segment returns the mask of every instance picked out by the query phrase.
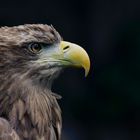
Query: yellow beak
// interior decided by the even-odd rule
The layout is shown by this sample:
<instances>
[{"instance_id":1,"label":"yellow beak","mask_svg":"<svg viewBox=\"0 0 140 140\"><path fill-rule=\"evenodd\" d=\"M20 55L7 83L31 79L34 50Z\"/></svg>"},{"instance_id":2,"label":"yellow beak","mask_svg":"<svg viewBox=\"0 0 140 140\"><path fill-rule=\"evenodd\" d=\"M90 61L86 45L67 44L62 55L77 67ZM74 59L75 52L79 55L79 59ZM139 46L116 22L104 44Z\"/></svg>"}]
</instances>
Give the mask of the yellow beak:
<instances>
[{"instance_id":1,"label":"yellow beak","mask_svg":"<svg viewBox=\"0 0 140 140\"><path fill-rule=\"evenodd\" d=\"M61 60L62 58L63 62L64 65L68 65L69 67L69 65L79 67L83 67L85 70L85 76L87 76L89 72L90 68L90 60L88 55L86 51L81 47L80 46L73 43L68 42L64 41L61 41L60 45L60 49L63 55L61 55Z\"/></svg>"}]
</instances>

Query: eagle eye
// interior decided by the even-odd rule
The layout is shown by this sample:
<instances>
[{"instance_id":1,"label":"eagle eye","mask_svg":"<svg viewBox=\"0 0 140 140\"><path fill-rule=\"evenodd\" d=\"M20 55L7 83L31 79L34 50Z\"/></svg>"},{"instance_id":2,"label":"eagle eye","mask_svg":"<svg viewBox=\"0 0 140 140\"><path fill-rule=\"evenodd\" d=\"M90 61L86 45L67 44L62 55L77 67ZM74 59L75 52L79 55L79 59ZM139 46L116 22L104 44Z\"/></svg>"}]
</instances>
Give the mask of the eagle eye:
<instances>
[{"instance_id":1,"label":"eagle eye","mask_svg":"<svg viewBox=\"0 0 140 140\"><path fill-rule=\"evenodd\" d=\"M35 53L39 53L41 51L42 47L43 46L39 43L33 43L29 44L29 47L28 47L31 52Z\"/></svg>"}]
</instances>

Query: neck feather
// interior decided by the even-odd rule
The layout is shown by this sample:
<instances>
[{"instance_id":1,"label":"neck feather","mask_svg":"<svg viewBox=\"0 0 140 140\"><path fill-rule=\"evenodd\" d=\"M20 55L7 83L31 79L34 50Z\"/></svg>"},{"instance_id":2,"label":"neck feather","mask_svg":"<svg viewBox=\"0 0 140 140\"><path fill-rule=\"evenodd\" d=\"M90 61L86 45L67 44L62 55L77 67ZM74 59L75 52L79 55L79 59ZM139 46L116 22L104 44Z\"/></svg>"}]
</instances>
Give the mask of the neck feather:
<instances>
[{"instance_id":1,"label":"neck feather","mask_svg":"<svg viewBox=\"0 0 140 140\"><path fill-rule=\"evenodd\" d=\"M46 133L50 132L50 136L52 132L55 133L56 137L60 138L61 126L61 111L56 99L60 97L56 94L52 93L50 89L46 89L33 83L29 78L25 80L24 76L19 76L19 78L16 74L11 77L16 77L18 78L15 80L13 79L11 83L4 83L5 87L4 86L0 87L0 108L1 110L0 114L3 118L3 113L10 122L11 126L15 129L16 129L20 136L21 135L27 138L32 135L33 135L35 131L40 137L45 135ZM9 86L10 87L6 90L5 86Z\"/></svg>"}]
</instances>

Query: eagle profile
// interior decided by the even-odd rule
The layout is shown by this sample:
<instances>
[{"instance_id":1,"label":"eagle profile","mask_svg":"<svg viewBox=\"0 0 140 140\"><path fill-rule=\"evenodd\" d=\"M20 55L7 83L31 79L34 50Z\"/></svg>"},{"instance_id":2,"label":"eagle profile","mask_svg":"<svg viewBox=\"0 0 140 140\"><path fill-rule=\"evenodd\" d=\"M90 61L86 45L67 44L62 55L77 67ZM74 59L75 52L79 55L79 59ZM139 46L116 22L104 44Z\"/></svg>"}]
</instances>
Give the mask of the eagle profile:
<instances>
[{"instance_id":1,"label":"eagle profile","mask_svg":"<svg viewBox=\"0 0 140 140\"><path fill-rule=\"evenodd\" d=\"M0 140L60 140L62 123L61 116L61 111L57 102L59 96L51 91L51 86L53 81L59 74L63 67L73 66L76 67L84 67L86 76L89 72L90 64L89 58L85 50L79 46L75 44L68 42L62 40L58 32L51 26L39 24L26 24L28 25L23 25L11 27L4 27L0 28Z\"/></svg>"}]
</instances>

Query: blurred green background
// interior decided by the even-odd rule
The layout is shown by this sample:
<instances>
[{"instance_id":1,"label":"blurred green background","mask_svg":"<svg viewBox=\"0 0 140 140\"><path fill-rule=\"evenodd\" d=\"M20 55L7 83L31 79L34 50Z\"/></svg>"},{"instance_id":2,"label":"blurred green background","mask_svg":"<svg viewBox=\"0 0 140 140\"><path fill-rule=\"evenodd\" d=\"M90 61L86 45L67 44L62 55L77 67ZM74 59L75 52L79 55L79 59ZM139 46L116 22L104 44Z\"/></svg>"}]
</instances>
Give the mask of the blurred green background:
<instances>
[{"instance_id":1,"label":"blurred green background","mask_svg":"<svg viewBox=\"0 0 140 140\"><path fill-rule=\"evenodd\" d=\"M57 29L64 39L78 44L85 48L89 55L91 60L91 70L87 78L84 78L84 74L83 70L70 68L65 70L55 82L53 86L53 91L63 96L59 103L62 109L63 123L63 140L140 140L140 58L140 0L119 0L115 1L111 0L88 0L84 1L68 0L39 0L41 1L33 0L27 1L23 0L21 1L5 1L0 3L0 26L10 26L29 23L35 23L52 24Z\"/></svg>"}]
</instances>

